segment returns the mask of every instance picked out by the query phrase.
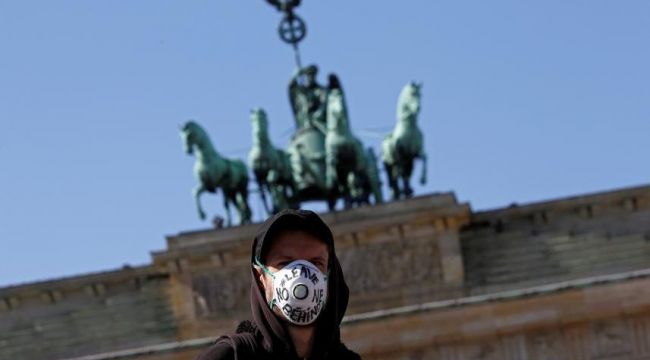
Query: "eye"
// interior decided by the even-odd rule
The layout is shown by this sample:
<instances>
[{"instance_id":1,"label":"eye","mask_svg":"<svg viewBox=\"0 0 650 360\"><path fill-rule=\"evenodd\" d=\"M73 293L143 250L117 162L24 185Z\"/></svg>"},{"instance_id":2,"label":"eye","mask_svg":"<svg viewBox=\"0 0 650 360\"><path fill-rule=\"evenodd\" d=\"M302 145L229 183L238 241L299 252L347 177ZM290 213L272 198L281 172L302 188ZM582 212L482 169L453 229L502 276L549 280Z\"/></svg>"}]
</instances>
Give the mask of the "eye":
<instances>
[{"instance_id":1,"label":"eye","mask_svg":"<svg viewBox=\"0 0 650 360\"><path fill-rule=\"evenodd\" d=\"M320 259L314 259L312 262L315 266L319 268L321 271L327 268L327 265L324 260Z\"/></svg>"}]
</instances>

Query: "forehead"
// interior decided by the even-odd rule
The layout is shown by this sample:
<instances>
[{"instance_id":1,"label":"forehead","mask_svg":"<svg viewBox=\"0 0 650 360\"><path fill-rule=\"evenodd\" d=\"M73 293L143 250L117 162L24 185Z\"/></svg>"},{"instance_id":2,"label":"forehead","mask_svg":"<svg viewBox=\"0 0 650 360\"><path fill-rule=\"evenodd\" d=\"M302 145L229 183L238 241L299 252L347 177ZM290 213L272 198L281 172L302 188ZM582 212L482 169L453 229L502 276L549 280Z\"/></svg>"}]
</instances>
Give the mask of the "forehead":
<instances>
[{"instance_id":1,"label":"forehead","mask_svg":"<svg viewBox=\"0 0 650 360\"><path fill-rule=\"evenodd\" d=\"M273 240L265 256L267 260L277 257L306 258L310 258L328 255L328 249L326 243L320 239L306 232L298 230L290 230L279 233Z\"/></svg>"}]
</instances>

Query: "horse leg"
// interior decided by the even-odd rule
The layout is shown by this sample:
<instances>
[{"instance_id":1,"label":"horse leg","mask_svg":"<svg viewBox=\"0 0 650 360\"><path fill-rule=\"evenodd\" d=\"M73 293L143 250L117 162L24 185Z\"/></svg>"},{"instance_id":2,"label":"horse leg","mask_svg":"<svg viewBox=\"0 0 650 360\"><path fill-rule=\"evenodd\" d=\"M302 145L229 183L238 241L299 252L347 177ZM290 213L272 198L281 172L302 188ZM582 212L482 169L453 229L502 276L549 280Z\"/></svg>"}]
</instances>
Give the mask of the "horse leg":
<instances>
[{"instance_id":1,"label":"horse leg","mask_svg":"<svg viewBox=\"0 0 650 360\"><path fill-rule=\"evenodd\" d=\"M380 204L384 202L382 191L380 184L376 182L372 182L372 192L375 204ZM368 202L370 203L369 199Z\"/></svg>"},{"instance_id":2,"label":"horse leg","mask_svg":"<svg viewBox=\"0 0 650 360\"><path fill-rule=\"evenodd\" d=\"M267 189L270 195L271 201L271 205L269 215L271 215L275 214L280 210L281 196L279 193L280 187L278 184L268 184Z\"/></svg>"},{"instance_id":3,"label":"horse leg","mask_svg":"<svg viewBox=\"0 0 650 360\"><path fill-rule=\"evenodd\" d=\"M195 187L193 191L193 195L198 213L201 220L205 220L206 216L201 204L200 199L201 194L206 191L205 186L201 183Z\"/></svg>"},{"instance_id":4,"label":"horse leg","mask_svg":"<svg viewBox=\"0 0 650 360\"><path fill-rule=\"evenodd\" d=\"M338 172L336 152L335 148L328 148L326 154L325 179L326 179L325 183L325 187L328 191L332 191L333 188L336 187L339 182L340 177L337 176Z\"/></svg>"},{"instance_id":5,"label":"horse leg","mask_svg":"<svg viewBox=\"0 0 650 360\"><path fill-rule=\"evenodd\" d=\"M347 209L345 210L352 208L353 203L352 198L352 197L349 192L349 189L345 189L343 194L344 209Z\"/></svg>"},{"instance_id":6,"label":"horse leg","mask_svg":"<svg viewBox=\"0 0 650 360\"><path fill-rule=\"evenodd\" d=\"M297 199L295 188L292 183L288 182L283 186L283 190L285 195L285 197L287 200L287 205L289 209L299 209L300 207L300 203L298 197Z\"/></svg>"},{"instance_id":7,"label":"horse leg","mask_svg":"<svg viewBox=\"0 0 650 360\"><path fill-rule=\"evenodd\" d=\"M379 181L376 166L374 163L373 165L375 168L371 170L374 174L369 174L369 185L368 204L370 204L370 196L372 195L374 202L374 204L378 204L383 203L384 200L381 186L381 182Z\"/></svg>"},{"instance_id":8,"label":"horse leg","mask_svg":"<svg viewBox=\"0 0 650 360\"><path fill-rule=\"evenodd\" d=\"M230 210L230 200L229 196L230 194L224 191L224 206L226 213L226 226L228 227L232 226L232 220Z\"/></svg>"},{"instance_id":9,"label":"horse leg","mask_svg":"<svg viewBox=\"0 0 650 360\"><path fill-rule=\"evenodd\" d=\"M296 189L290 165L288 161L285 161L281 167L281 172L280 172L282 179L281 181L284 195L287 200L287 204L288 208L293 209L299 209L300 204L297 198Z\"/></svg>"},{"instance_id":10,"label":"horse leg","mask_svg":"<svg viewBox=\"0 0 650 360\"><path fill-rule=\"evenodd\" d=\"M275 214L282 210L289 208L287 190L280 172L276 169L271 169L267 178L267 189L271 196L272 202L272 214Z\"/></svg>"},{"instance_id":11,"label":"horse leg","mask_svg":"<svg viewBox=\"0 0 650 360\"><path fill-rule=\"evenodd\" d=\"M378 185L373 170L370 166L376 167L376 164L370 163L365 166L361 173L362 180L360 184L361 189L362 201L364 205L371 205L370 197L374 196L375 203L380 203L382 199L378 199L377 192Z\"/></svg>"},{"instance_id":12,"label":"horse leg","mask_svg":"<svg viewBox=\"0 0 650 360\"><path fill-rule=\"evenodd\" d=\"M285 209L292 208L290 200L286 186L280 183L276 183L271 190L274 201L273 200L274 205L273 212L274 214L279 212Z\"/></svg>"},{"instance_id":13,"label":"horse leg","mask_svg":"<svg viewBox=\"0 0 650 360\"><path fill-rule=\"evenodd\" d=\"M251 211L249 206L247 202L247 198L248 196L246 186L235 195L237 203L237 207L239 214L240 220L240 224L247 224L251 222Z\"/></svg>"},{"instance_id":14,"label":"horse leg","mask_svg":"<svg viewBox=\"0 0 650 360\"><path fill-rule=\"evenodd\" d=\"M325 199L327 203L328 207L329 212L335 211L338 200L340 195L339 190L338 188L332 188L334 189L329 189L325 194Z\"/></svg>"},{"instance_id":15,"label":"horse leg","mask_svg":"<svg viewBox=\"0 0 650 360\"><path fill-rule=\"evenodd\" d=\"M348 177L340 173L337 177L342 180L337 181L337 186L339 190L339 194L342 198L343 202L343 208L348 209L352 207L352 203L351 190L348 183Z\"/></svg>"},{"instance_id":16,"label":"horse leg","mask_svg":"<svg viewBox=\"0 0 650 360\"><path fill-rule=\"evenodd\" d=\"M413 190L410 185L410 178L412 174L413 170L413 160L412 160L405 162L402 175L402 179L403 183L405 197L408 198L412 197L413 194Z\"/></svg>"},{"instance_id":17,"label":"horse leg","mask_svg":"<svg viewBox=\"0 0 650 360\"><path fill-rule=\"evenodd\" d=\"M385 171L386 171L390 189L391 189L392 195L393 200L398 200L400 197L400 193L398 184L397 177L394 172L395 172L395 165L391 165L385 162L384 163Z\"/></svg>"},{"instance_id":18,"label":"horse leg","mask_svg":"<svg viewBox=\"0 0 650 360\"><path fill-rule=\"evenodd\" d=\"M361 172L362 170L357 173L352 172L348 174L348 192L351 197L350 201L353 203L350 205L359 206L364 205L368 203L366 193L367 195L367 188L365 179L365 175Z\"/></svg>"},{"instance_id":19,"label":"horse leg","mask_svg":"<svg viewBox=\"0 0 650 360\"><path fill-rule=\"evenodd\" d=\"M361 189L361 200L360 200L363 205L368 205L370 204L370 200L371 194L375 193L374 185L371 179L369 174L365 174L363 177L363 181L360 185Z\"/></svg>"},{"instance_id":20,"label":"horse leg","mask_svg":"<svg viewBox=\"0 0 650 360\"><path fill-rule=\"evenodd\" d=\"M257 180L258 190L265 210L268 214L272 214L267 203L266 192L265 187L265 183L259 180Z\"/></svg>"},{"instance_id":21,"label":"horse leg","mask_svg":"<svg viewBox=\"0 0 650 360\"><path fill-rule=\"evenodd\" d=\"M329 210L331 212L335 210L337 200L336 196L330 195L329 195L327 199L328 208L328 212Z\"/></svg>"},{"instance_id":22,"label":"horse leg","mask_svg":"<svg viewBox=\"0 0 650 360\"><path fill-rule=\"evenodd\" d=\"M413 190L410 186L409 183L409 179L404 178L404 194L406 198L411 198L413 195Z\"/></svg>"}]
</instances>

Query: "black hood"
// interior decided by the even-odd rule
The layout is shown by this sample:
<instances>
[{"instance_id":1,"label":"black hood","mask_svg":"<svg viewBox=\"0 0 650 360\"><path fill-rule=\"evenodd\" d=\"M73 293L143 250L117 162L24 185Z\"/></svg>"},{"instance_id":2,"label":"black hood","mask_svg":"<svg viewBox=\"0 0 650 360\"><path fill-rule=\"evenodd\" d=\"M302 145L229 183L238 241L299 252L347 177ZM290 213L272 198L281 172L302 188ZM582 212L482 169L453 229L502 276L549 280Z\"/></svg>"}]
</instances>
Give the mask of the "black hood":
<instances>
[{"instance_id":1,"label":"black hood","mask_svg":"<svg viewBox=\"0 0 650 360\"><path fill-rule=\"evenodd\" d=\"M251 256L251 308L254 321L263 339L263 345L266 351L275 354L284 354L295 352L289 335L285 327L287 323L277 317L269 307L264 294L257 284L256 273L252 266L255 262L255 257L260 258L269 245L266 241L273 238L279 231L290 230L302 230L322 240L327 244L329 251L329 262L328 295L326 306L315 323L316 327L315 338L312 358L324 359L329 357L328 351L336 351L341 345L339 328L348 304L349 290L344 278L339 262L336 256L333 236L329 228L318 215L311 211L303 210L285 210L266 220L261 226L253 242Z\"/></svg>"}]
</instances>

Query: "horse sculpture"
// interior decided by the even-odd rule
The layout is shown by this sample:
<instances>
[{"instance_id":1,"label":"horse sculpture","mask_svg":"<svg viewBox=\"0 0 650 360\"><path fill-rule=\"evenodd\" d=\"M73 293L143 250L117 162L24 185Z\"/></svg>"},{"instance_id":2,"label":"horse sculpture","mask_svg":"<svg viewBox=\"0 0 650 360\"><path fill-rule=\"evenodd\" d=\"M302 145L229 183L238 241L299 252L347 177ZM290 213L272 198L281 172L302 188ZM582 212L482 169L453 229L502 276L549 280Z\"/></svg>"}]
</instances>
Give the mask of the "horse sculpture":
<instances>
[{"instance_id":1,"label":"horse sculpture","mask_svg":"<svg viewBox=\"0 0 650 360\"><path fill-rule=\"evenodd\" d=\"M422 84L411 82L404 87L399 96L397 110L397 123L395 128L385 139L382 144L383 160L392 194L394 200L404 197L411 197L413 193L410 183L410 178L412 174L415 159L421 159L423 164L420 182L423 186L426 182L426 173L427 157L424 150L422 133L417 126L417 120L420 110ZM399 184L400 179L404 185L402 189Z\"/></svg>"},{"instance_id":2,"label":"horse sculpture","mask_svg":"<svg viewBox=\"0 0 650 360\"><path fill-rule=\"evenodd\" d=\"M268 122L266 112L260 108L251 110L251 117L253 140L253 144L248 157L249 165L252 169L256 179L265 210L270 214L276 213L284 209L297 207L294 202L295 190L291 169L289 154L282 150L274 147L269 137L268 130ZM267 192L271 195L272 207L268 207L266 196Z\"/></svg>"},{"instance_id":3,"label":"horse sculpture","mask_svg":"<svg viewBox=\"0 0 650 360\"><path fill-rule=\"evenodd\" d=\"M248 176L245 164L240 160L232 160L220 156L213 146L207 134L202 127L193 121L188 121L181 127L181 131L186 153L192 155L196 150L196 161L194 167L194 174L199 183L193 192L199 217L205 219L205 213L201 207L200 197L203 192L217 193L217 189L221 188L223 192L228 226L232 225L230 210L230 203L234 204L238 212L241 224L250 223L251 219L251 211L248 205Z\"/></svg>"},{"instance_id":4,"label":"horse sculpture","mask_svg":"<svg viewBox=\"0 0 650 360\"><path fill-rule=\"evenodd\" d=\"M335 75L330 75L330 87L327 100L327 130L325 138L326 160L326 185L330 192L343 195L345 209L357 204L368 204L371 193L376 203L383 201L379 182L376 162L368 158L360 140L351 133L347 109L342 89L338 80Z\"/></svg>"}]
</instances>

